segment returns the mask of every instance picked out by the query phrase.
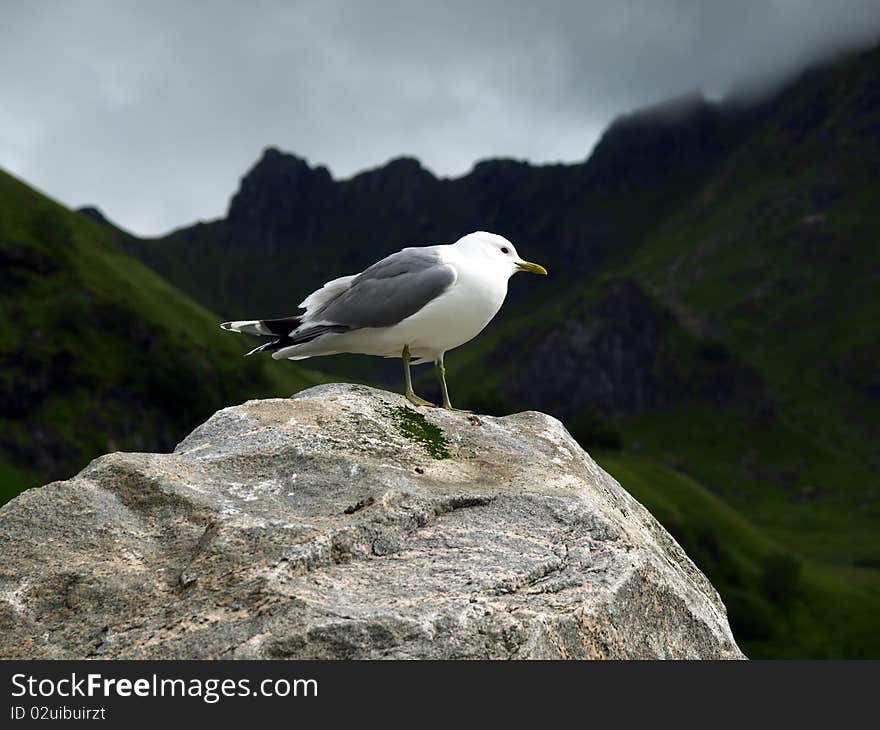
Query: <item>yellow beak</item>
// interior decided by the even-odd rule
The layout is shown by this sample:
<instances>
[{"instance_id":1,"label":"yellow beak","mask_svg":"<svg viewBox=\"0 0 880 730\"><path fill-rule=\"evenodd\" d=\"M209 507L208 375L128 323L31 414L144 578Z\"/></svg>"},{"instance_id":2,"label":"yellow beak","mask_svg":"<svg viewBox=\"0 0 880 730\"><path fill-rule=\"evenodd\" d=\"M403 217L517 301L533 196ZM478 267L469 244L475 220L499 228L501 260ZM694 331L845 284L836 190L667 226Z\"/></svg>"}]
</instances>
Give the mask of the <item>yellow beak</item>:
<instances>
[{"instance_id":1,"label":"yellow beak","mask_svg":"<svg viewBox=\"0 0 880 730\"><path fill-rule=\"evenodd\" d=\"M520 270L541 275L548 275L547 270L542 266L535 263L524 261L520 261L516 263Z\"/></svg>"}]
</instances>

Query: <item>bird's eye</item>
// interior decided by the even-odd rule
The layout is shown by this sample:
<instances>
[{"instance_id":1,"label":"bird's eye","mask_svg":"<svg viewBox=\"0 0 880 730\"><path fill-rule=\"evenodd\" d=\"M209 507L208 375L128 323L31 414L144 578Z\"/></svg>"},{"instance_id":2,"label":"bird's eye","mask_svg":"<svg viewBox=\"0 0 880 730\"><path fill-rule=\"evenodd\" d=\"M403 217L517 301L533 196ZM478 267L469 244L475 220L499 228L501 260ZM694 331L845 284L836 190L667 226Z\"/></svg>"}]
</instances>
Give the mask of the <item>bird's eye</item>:
<instances>
[{"instance_id":1,"label":"bird's eye","mask_svg":"<svg viewBox=\"0 0 880 730\"><path fill-rule=\"evenodd\" d=\"M509 249L507 247L503 247L500 249L502 253L507 254L509 253Z\"/></svg>"}]
</instances>

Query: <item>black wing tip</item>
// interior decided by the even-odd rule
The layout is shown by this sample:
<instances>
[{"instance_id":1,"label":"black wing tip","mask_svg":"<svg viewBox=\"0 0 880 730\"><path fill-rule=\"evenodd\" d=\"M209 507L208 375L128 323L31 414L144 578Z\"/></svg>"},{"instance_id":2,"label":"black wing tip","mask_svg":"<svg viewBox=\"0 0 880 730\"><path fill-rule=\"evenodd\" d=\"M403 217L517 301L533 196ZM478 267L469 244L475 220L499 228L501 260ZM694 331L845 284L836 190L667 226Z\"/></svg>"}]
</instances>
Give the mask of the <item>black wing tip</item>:
<instances>
[{"instance_id":1,"label":"black wing tip","mask_svg":"<svg viewBox=\"0 0 880 730\"><path fill-rule=\"evenodd\" d=\"M298 315L291 316L274 319L267 319L259 320L260 325L268 330L268 333L273 336L283 337L288 335L302 324L302 317Z\"/></svg>"}]
</instances>

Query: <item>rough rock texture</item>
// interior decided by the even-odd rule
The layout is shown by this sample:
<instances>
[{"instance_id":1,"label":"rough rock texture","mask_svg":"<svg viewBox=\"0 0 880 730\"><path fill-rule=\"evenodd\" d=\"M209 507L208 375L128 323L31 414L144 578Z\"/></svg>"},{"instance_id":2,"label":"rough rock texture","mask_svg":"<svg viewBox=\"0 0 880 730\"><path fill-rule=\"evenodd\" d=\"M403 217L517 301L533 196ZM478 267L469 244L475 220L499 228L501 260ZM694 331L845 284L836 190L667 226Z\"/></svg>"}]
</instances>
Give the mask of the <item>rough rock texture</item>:
<instances>
[{"instance_id":1,"label":"rough rock texture","mask_svg":"<svg viewBox=\"0 0 880 730\"><path fill-rule=\"evenodd\" d=\"M741 658L716 591L659 524L576 444L558 421L534 411L498 419L410 407L401 397L361 386L331 385L310 389L293 398L255 401L219 411L169 454L116 453L99 458L73 479L25 492L0 510L0 658L625 658L634 657Z\"/></svg>"}]
</instances>

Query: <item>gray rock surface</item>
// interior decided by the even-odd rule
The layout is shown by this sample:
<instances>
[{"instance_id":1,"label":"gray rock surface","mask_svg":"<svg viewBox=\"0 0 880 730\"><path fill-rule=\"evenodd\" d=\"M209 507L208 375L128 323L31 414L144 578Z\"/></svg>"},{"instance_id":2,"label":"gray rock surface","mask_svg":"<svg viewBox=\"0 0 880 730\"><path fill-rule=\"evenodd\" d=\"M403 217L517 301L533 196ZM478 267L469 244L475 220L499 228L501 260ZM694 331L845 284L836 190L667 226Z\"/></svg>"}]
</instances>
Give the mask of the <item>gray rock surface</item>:
<instances>
[{"instance_id":1,"label":"gray rock surface","mask_svg":"<svg viewBox=\"0 0 880 730\"><path fill-rule=\"evenodd\" d=\"M576 444L557 420L533 411L499 419L431 409L417 412L400 396L359 386L327 384L286 399L254 401L219 411L169 454L112 453L94 461L75 478L25 492L0 510L0 658L741 658L716 590L654 518Z\"/></svg>"}]
</instances>

